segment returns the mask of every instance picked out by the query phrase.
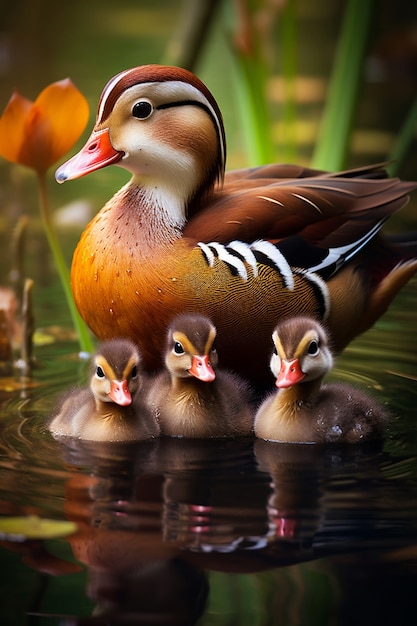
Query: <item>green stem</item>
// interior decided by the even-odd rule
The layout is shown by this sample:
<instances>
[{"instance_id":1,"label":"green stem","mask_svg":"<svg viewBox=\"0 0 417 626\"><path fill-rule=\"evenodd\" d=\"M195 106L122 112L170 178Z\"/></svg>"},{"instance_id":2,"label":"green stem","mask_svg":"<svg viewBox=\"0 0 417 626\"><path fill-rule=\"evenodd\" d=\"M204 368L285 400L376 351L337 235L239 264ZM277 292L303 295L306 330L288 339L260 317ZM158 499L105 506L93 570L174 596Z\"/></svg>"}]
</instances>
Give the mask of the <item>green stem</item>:
<instances>
[{"instance_id":1,"label":"green stem","mask_svg":"<svg viewBox=\"0 0 417 626\"><path fill-rule=\"evenodd\" d=\"M365 56L370 37L374 14L375 0L349 0L343 22L342 29L338 43L318 140L311 164L314 168L336 171L344 168L349 145L362 77Z\"/></svg>"},{"instance_id":2,"label":"green stem","mask_svg":"<svg viewBox=\"0 0 417 626\"><path fill-rule=\"evenodd\" d=\"M47 238L63 288L74 326L77 332L79 342L81 350L88 352L93 352L93 343L88 329L79 314L74 302L70 285L70 275L62 251L58 242L51 222L47 189L46 172L37 171L38 178L39 190L41 214Z\"/></svg>"},{"instance_id":3,"label":"green stem","mask_svg":"<svg viewBox=\"0 0 417 626\"><path fill-rule=\"evenodd\" d=\"M406 159L414 139L415 133L417 126L417 97L413 103L399 134L397 135L395 143L389 155L389 161L393 161L387 168L391 176L397 176L403 165Z\"/></svg>"},{"instance_id":4,"label":"green stem","mask_svg":"<svg viewBox=\"0 0 417 626\"><path fill-rule=\"evenodd\" d=\"M282 51L281 55L282 59L282 69L284 96L283 111L283 135L282 139L283 147L283 160L286 162L296 162L296 132L297 112L295 94L295 81L297 73L297 25L296 4L295 0L287 0L280 16L279 25Z\"/></svg>"},{"instance_id":5,"label":"green stem","mask_svg":"<svg viewBox=\"0 0 417 626\"><path fill-rule=\"evenodd\" d=\"M266 70L262 62L257 58L250 57L233 48L233 57L235 65L236 86L241 106L242 125L244 130L250 166L256 166L272 162L275 156L275 149L271 139L270 126L270 117L266 100Z\"/></svg>"}]
</instances>

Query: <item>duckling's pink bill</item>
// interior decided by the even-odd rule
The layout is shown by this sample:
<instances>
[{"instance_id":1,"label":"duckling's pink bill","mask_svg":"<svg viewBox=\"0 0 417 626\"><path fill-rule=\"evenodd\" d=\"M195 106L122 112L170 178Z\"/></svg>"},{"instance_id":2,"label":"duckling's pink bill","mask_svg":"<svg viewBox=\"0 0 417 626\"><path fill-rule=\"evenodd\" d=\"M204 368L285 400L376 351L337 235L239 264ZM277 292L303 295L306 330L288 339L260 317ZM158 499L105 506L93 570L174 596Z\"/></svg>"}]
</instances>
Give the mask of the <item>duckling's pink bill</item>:
<instances>
[{"instance_id":1,"label":"duckling's pink bill","mask_svg":"<svg viewBox=\"0 0 417 626\"><path fill-rule=\"evenodd\" d=\"M208 355L200 356L195 354L192 358L192 364L188 372L198 379L204 382L212 382L215 378L215 373L213 368L210 362Z\"/></svg>"},{"instance_id":2,"label":"duckling's pink bill","mask_svg":"<svg viewBox=\"0 0 417 626\"><path fill-rule=\"evenodd\" d=\"M304 379L305 375L302 371L300 365L299 360L295 359L291 361L286 361L282 359L281 362L281 368L277 378L275 384L278 388L287 388L292 386L300 382Z\"/></svg>"},{"instance_id":3,"label":"duckling's pink bill","mask_svg":"<svg viewBox=\"0 0 417 626\"><path fill-rule=\"evenodd\" d=\"M85 145L79 152L57 169L55 176L58 183L62 183L68 180L76 179L96 170L107 166L120 160L123 156L125 152L115 150L110 141L109 130L107 128L97 131L93 131Z\"/></svg>"},{"instance_id":4,"label":"duckling's pink bill","mask_svg":"<svg viewBox=\"0 0 417 626\"><path fill-rule=\"evenodd\" d=\"M111 388L109 394L109 396L113 402L121 406L126 406L132 404L132 398L128 386L126 379L122 381L115 380L111 382Z\"/></svg>"}]
</instances>

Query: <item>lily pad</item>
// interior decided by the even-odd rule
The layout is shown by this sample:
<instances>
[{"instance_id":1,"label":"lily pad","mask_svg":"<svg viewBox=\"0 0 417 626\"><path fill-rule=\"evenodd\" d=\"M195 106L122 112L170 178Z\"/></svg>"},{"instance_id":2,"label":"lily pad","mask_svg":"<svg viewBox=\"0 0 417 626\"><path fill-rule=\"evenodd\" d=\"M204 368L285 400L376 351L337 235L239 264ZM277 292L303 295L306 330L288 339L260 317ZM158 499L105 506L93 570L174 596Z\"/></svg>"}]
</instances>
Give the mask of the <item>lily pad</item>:
<instances>
[{"instance_id":1,"label":"lily pad","mask_svg":"<svg viewBox=\"0 0 417 626\"><path fill-rule=\"evenodd\" d=\"M24 517L6 517L0 518L0 539L9 541L22 542L26 540L41 539L52 539L66 536L73 533L77 530L77 525L73 522L41 518L37 516L28 516Z\"/></svg>"}]
</instances>

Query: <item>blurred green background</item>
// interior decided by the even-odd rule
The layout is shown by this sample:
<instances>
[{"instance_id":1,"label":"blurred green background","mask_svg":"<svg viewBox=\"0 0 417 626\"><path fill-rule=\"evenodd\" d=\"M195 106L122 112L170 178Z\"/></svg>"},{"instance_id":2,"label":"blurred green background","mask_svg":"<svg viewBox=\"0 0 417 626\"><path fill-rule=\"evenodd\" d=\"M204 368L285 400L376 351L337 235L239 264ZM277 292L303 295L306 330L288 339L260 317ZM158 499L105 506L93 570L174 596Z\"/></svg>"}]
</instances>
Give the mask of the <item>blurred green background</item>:
<instances>
[{"instance_id":1,"label":"blurred green background","mask_svg":"<svg viewBox=\"0 0 417 626\"><path fill-rule=\"evenodd\" d=\"M218 100L224 115L229 144L229 168L244 166L254 161L254 154L248 149L247 136L258 117L267 124L268 135L272 138L273 151L266 154L278 161L310 162L329 92L328 88L342 36L342 29L348 10L354 11L350 26L349 52L339 77L338 127L342 124L343 106L351 91L348 73L362 45L364 50L351 138L346 166L386 158L416 96L417 78L417 3L406 0L244 0L107 0L86 2L79 0L64 4L51 0L2 0L0 38L0 109L4 108L13 89L32 99L50 82L69 76L89 99L92 123L100 92L109 78L125 68L146 63L171 63L189 67L206 82ZM415 151L401 169L404 177L415 175L417 162ZM258 95L257 106L251 108L248 94L252 88Z\"/></svg>"},{"instance_id":2,"label":"blurred green background","mask_svg":"<svg viewBox=\"0 0 417 626\"><path fill-rule=\"evenodd\" d=\"M228 144L228 170L272 161L295 162L335 170L387 160L398 156L396 142L405 127L403 150L392 170L404 178L417 178L417 3L406 0L196 0L74 0L69 4L48 0L0 0L0 111L4 108L14 88L32 101L47 84L69 76L90 103L90 122L72 154L83 144L93 126L98 99L104 86L113 75L129 67L147 63L165 63L185 66L197 73L213 92L223 112ZM129 177L126 171L111 167L67 185L56 185L51 167L49 186L51 205L60 224L65 223L65 233L61 235L69 264L75 243L86 222ZM47 270L41 261L47 253L40 224L36 182L31 171L0 159L0 238L9 239L20 215L30 215L27 243L28 255L41 264L38 281L45 282ZM415 201L390 220L389 229L413 228ZM56 210L75 201L63 218Z\"/></svg>"}]
</instances>

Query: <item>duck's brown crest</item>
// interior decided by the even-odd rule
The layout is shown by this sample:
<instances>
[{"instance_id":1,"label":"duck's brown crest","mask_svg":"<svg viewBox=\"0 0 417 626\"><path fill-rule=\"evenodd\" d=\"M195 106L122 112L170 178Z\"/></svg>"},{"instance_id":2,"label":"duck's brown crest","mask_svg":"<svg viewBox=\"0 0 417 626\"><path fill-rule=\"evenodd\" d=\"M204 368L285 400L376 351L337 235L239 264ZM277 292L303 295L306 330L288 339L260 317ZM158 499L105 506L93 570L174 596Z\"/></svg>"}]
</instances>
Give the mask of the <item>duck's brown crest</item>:
<instances>
[{"instance_id":1,"label":"duck's brown crest","mask_svg":"<svg viewBox=\"0 0 417 626\"><path fill-rule=\"evenodd\" d=\"M137 346L131 340L119 338L120 339L115 339L103 341L97 346L96 355L104 358L118 376L122 376L127 364L129 363L132 358L139 363L140 361L140 355Z\"/></svg>"},{"instance_id":2,"label":"duck's brown crest","mask_svg":"<svg viewBox=\"0 0 417 626\"><path fill-rule=\"evenodd\" d=\"M168 341L172 342L172 337L175 332L182 334L187 337L202 354L207 352L212 349L214 339L216 335L216 330L213 324L209 318L203 315L196 313L183 313L176 316L169 327L168 334Z\"/></svg>"},{"instance_id":3,"label":"duck's brown crest","mask_svg":"<svg viewBox=\"0 0 417 626\"><path fill-rule=\"evenodd\" d=\"M155 64L149 64L136 67L123 71L111 78L103 89L98 106L98 112L96 124L104 122L110 114L116 102L122 93L127 89L137 84L151 82L161 82L178 81L190 84L200 91L207 99L213 108L220 122L222 122L222 115L219 106L210 91L200 79L188 70L174 66L166 66Z\"/></svg>"},{"instance_id":4,"label":"duck's brown crest","mask_svg":"<svg viewBox=\"0 0 417 626\"><path fill-rule=\"evenodd\" d=\"M299 346L301 340L309 331L314 330L316 331L323 342L327 343L326 334L325 329L319 321L309 316L297 316L288 318L281 322L276 326L275 331L278 334L281 344L285 346L285 351L289 359L292 358Z\"/></svg>"},{"instance_id":5,"label":"duck's brown crest","mask_svg":"<svg viewBox=\"0 0 417 626\"><path fill-rule=\"evenodd\" d=\"M199 78L189 71L175 66L166 66L154 64L150 64L132 68L119 73L109 80L102 92L99 102L96 120L96 127L105 122L111 113L117 101L123 92L133 86L141 83L179 81L191 85L201 93L208 102L207 110L212 117L218 134L219 146L219 159L213 177L222 182L224 177L226 154L226 138L221 110L211 92Z\"/></svg>"}]
</instances>

